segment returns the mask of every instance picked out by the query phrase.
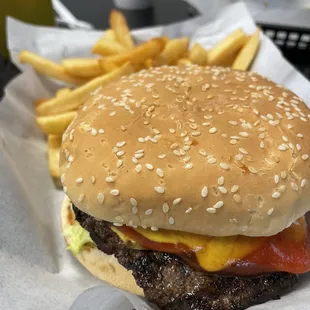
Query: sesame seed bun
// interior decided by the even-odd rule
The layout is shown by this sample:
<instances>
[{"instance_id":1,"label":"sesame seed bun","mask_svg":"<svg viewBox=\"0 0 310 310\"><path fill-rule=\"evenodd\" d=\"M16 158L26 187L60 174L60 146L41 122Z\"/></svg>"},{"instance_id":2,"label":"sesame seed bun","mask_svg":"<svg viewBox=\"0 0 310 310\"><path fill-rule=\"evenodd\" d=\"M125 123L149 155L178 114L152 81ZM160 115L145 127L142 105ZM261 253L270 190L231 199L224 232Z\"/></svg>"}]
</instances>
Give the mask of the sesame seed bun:
<instances>
[{"instance_id":1,"label":"sesame seed bun","mask_svg":"<svg viewBox=\"0 0 310 310\"><path fill-rule=\"evenodd\" d=\"M310 210L310 193L308 181L310 174L310 113L303 101L288 90L255 73L236 71L227 68L190 66L160 67L133 74L92 93L64 135L61 158L61 178L66 192L75 205L83 211L95 217L121 225L149 227L153 230L162 229L177 230L213 236L245 235L252 236L269 236L279 232Z\"/></svg>"},{"instance_id":2,"label":"sesame seed bun","mask_svg":"<svg viewBox=\"0 0 310 310\"><path fill-rule=\"evenodd\" d=\"M136 283L133 276L131 271L129 271L119 264L116 258L112 255L108 255L99 250L96 246L92 245L84 245L80 252L75 256L82 265L91 273L98 278L106 282L119 288L141 296L144 296L143 291ZM75 216L71 206L71 201L66 196L62 204L61 213L61 228L64 233L70 226L74 224L75 220ZM70 244L70 239L65 236L65 240L68 245Z\"/></svg>"}]
</instances>

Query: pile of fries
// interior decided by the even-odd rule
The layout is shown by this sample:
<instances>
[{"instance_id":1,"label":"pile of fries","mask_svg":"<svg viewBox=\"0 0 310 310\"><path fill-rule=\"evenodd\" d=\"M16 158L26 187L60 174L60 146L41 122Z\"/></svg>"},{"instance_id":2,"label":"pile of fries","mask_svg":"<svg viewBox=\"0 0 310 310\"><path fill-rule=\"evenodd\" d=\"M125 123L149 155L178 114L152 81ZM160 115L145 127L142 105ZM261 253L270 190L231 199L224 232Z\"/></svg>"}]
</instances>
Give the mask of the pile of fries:
<instances>
[{"instance_id":1,"label":"pile of fries","mask_svg":"<svg viewBox=\"0 0 310 310\"><path fill-rule=\"evenodd\" d=\"M188 37L172 39L165 37L154 38L139 45L135 45L128 26L126 19L121 12L113 10L110 15L110 27L92 48L93 58L75 58L65 59L59 64L39 56L29 51L21 51L20 56L20 63L31 65L38 73L64 82L68 87L59 89L53 98L36 100L35 105L37 116L37 122L40 128L48 137L48 146L49 168L51 174L57 182L60 176L59 167L59 152L62 135L75 116L79 107L85 100L89 94L100 86L103 86L125 75L147 68L166 65L196 64L202 66L211 65L231 67L240 70L248 70L259 49L260 37L259 28L252 36L247 36L242 29L238 29L230 34L211 49L207 50L196 42L189 48L190 41Z\"/></svg>"}]
</instances>

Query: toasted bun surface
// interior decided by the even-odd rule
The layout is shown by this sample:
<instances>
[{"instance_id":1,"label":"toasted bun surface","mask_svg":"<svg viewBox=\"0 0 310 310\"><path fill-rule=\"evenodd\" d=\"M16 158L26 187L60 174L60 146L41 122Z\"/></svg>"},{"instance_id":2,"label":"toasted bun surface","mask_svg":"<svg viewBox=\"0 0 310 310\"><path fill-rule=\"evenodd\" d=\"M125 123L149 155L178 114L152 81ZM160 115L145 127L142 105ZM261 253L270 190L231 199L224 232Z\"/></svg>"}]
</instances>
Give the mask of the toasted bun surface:
<instances>
[{"instance_id":1,"label":"toasted bun surface","mask_svg":"<svg viewBox=\"0 0 310 310\"><path fill-rule=\"evenodd\" d=\"M224 236L240 234L251 236L269 236L281 231L310 209L310 193L308 181L310 174L310 113L303 101L288 90L254 73L243 72L217 67L201 67L193 66L161 67L135 73L93 93L64 135L61 158L62 181L66 192L77 207L95 217L120 224L184 231L207 235Z\"/></svg>"},{"instance_id":2,"label":"toasted bun surface","mask_svg":"<svg viewBox=\"0 0 310 310\"><path fill-rule=\"evenodd\" d=\"M112 255L108 255L104 253L94 246L89 246L85 245L76 257L83 266L90 272L95 276L102 280L107 282L121 289L126 290L134 294L143 296L143 290L137 285L131 272L126 269L118 263L117 259ZM62 205L61 212L61 226L63 233L67 229L73 224L75 220L75 216L73 211L71 207L71 202L68 197L65 197ZM67 244L70 244L70 240L65 236L65 240Z\"/></svg>"}]
</instances>

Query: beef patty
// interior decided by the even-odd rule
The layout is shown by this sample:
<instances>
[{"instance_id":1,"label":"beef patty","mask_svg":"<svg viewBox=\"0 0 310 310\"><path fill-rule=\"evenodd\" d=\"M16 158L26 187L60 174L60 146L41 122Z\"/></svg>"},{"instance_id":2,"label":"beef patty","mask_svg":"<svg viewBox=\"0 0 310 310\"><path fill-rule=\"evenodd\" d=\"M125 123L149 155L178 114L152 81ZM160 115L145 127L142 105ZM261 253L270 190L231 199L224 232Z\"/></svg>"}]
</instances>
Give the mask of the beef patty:
<instances>
[{"instance_id":1,"label":"beef patty","mask_svg":"<svg viewBox=\"0 0 310 310\"><path fill-rule=\"evenodd\" d=\"M279 299L282 294L292 288L298 281L298 275L281 272L277 272L251 277L227 277L196 271L189 267L178 257L172 254L161 252L145 250L139 250L128 248L118 236L110 229L111 223L101 220L96 219L74 207L76 218L83 228L89 231L92 239L100 250L109 255L114 254L120 264L132 272L138 286L142 288L147 299L157 305L164 310L211 310L244 309L252 305L265 302L272 299Z\"/></svg>"}]
</instances>

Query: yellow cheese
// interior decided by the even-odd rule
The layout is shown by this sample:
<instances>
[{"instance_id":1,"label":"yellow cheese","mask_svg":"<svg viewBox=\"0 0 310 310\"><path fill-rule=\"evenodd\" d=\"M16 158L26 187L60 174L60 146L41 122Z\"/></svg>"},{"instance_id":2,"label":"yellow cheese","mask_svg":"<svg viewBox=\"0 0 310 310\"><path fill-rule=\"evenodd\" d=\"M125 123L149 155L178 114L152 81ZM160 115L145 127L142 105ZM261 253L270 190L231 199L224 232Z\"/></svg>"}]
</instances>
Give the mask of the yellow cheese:
<instances>
[{"instance_id":1,"label":"yellow cheese","mask_svg":"<svg viewBox=\"0 0 310 310\"><path fill-rule=\"evenodd\" d=\"M230 262L237 259L241 259L245 257L261 246L265 238L240 236L218 237L206 236L183 232L166 230L152 231L148 229L137 228L136 231L149 240L160 243L166 243L175 244L180 243L185 245L189 248L192 249L196 256L200 266L207 271L213 272L218 271L228 266ZM130 240L116 228L114 231L120 236L122 240Z\"/></svg>"}]
</instances>

